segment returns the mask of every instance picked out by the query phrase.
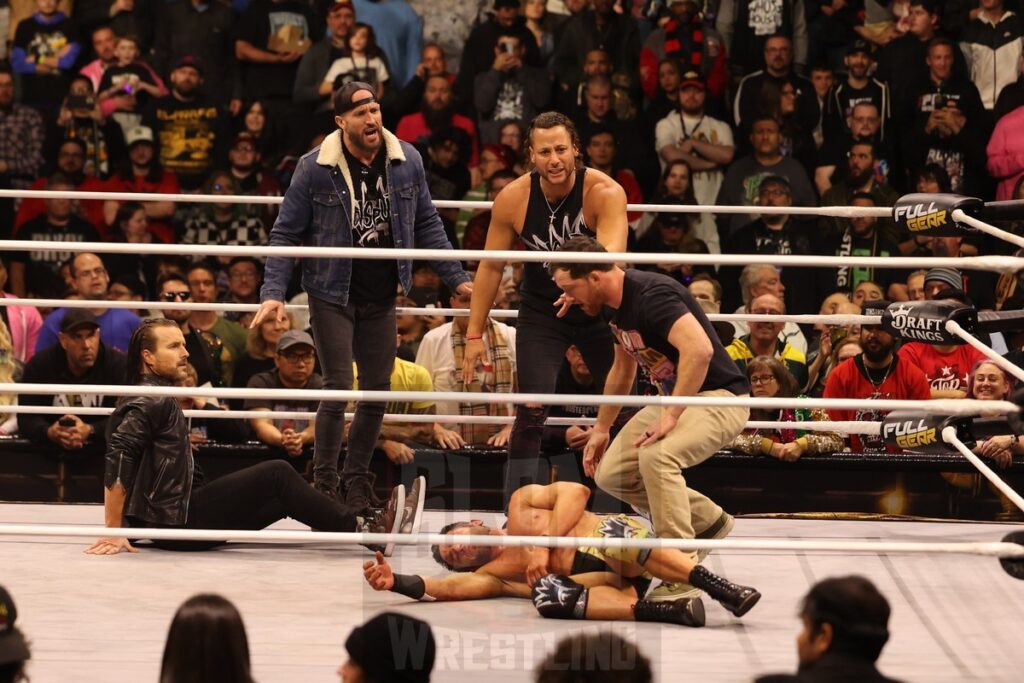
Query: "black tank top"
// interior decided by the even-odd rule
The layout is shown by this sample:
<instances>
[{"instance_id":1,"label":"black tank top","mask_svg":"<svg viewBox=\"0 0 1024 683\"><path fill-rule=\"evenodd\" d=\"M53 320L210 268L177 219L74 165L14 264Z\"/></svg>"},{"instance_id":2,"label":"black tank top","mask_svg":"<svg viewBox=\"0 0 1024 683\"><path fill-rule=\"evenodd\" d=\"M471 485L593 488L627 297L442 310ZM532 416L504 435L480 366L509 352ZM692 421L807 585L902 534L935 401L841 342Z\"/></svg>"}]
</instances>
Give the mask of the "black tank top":
<instances>
[{"instance_id":1,"label":"black tank top","mask_svg":"<svg viewBox=\"0 0 1024 683\"><path fill-rule=\"evenodd\" d=\"M582 167L577 170L573 188L565 198L550 207L540 186L540 176L535 170L531 174L531 184L525 220L520 236L529 251L555 251L566 241L579 235L597 236L586 224L583 209L583 193L586 168ZM554 314L552 303L563 293L552 280L547 270L547 263L525 263L524 276L521 288L521 295L525 303L533 303L538 308Z\"/></svg>"}]
</instances>

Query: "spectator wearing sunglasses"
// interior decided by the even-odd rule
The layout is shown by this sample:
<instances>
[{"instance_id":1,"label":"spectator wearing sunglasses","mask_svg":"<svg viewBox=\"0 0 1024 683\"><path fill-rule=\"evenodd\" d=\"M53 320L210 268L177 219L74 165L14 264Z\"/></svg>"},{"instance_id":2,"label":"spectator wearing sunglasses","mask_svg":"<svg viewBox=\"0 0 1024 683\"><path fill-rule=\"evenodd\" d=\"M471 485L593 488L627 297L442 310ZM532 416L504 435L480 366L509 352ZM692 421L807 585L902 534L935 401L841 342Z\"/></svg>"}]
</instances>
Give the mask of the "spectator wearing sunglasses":
<instances>
[{"instance_id":1,"label":"spectator wearing sunglasses","mask_svg":"<svg viewBox=\"0 0 1024 683\"><path fill-rule=\"evenodd\" d=\"M192 312L184 309L165 309L152 312L154 317L165 317L177 323L185 339L186 349L189 353L189 362L196 371L196 386L208 385L223 386L223 372L220 354L220 347L198 329L189 325L189 319ZM159 277L157 287L157 301L169 303L191 303L192 296L189 284L183 275L171 271Z\"/></svg>"}]
</instances>

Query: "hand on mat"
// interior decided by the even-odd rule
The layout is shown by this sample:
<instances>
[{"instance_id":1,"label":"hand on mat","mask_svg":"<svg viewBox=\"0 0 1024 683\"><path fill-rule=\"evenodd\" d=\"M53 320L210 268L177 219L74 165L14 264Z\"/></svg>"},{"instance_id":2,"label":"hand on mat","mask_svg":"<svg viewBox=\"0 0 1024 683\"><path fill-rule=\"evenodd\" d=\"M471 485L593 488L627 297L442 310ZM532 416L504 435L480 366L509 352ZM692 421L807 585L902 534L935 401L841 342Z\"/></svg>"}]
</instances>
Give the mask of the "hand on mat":
<instances>
[{"instance_id":1,"label":"hand on mat","mask_svg":"<svg viewBox=\"0 0 1024 683\"><path fill-rule=\"evenodd\" d=\"M655 444L669 434L675 427L678 421L679 417L666 410L662 410L660 419L650 424L645 432L644 432L633 441L633 447L643 447Z\"/></svg>"},{"instance_id":2,"label":"hand on mat","mask_svg":"<svg viewBox=\"0 0 1024 683\"><path fill-rule=\"evenodd\" d=\"M375 590L382 591L390 590L394 585L394 578L392 569L380 551L375 553L376 561L367 561L363 564L364 576L369 585Z\"/></svg>"},{"instance_id":3,"label":"hand on mat","mask_svg":"<svg viewBox=\"0 0 1024 683\"><path fill-rule=\"evenodd\" d=\"M105 555L113 555L124 551L137 554L138 550L132 546L127 538L105 537L107 538L100 538L87 548L84 552L88 554Z\"/></svg>"},{"instance_id":4,"label":"hand on mat","mask_svg":"<svg viewBox=\"0 0 1024 683\"><path fill-rule=\"evenodd\" d=\"M526 574L527 582L531 587L540 579L550 573L548 569L548 563L550 551L547 547L530 547L528 552L529 558Z\"/></svg>"},{"instance_id":5,"label":"hand on mat","mask_svg":"<svg viewBox=\"0 0 1024 683\"><path fill-rule=\"evenodd\" d=\"M260 324L266 320L274 320L283 321L285 318L284 302L269 299L261 303L260 307L254 316L249 326L250 329L257 329Z\"/></svg>"},{"instance_id":6,"label":"hand on mat","mask_svg":"<svg viewBox=\"0 0 1024 683\"><path fill-rule=\"evenodd\" d=\"M588 440L584 448L583 466L585 474L592 478L595 476L596 469L610 440L610 436L607 430L595 427L590 430Z\"/></svg>"},{"instance_id":7,"label":"hand on mat","mask_svg":"<svg viewBox=\"0 0 1024 683\"><path fill-rule=\"evenodd\" d=\"M464 348L463 379L464 384L468 385L472 383L476 377L477 369L478 364L482 364L486 362L486 351L484 343L482 339L466 339Z\"/></svg>"},{"instance_id":8,"label":"hand on mat","mask_svg":"<svg viewBox=\"0 0 1024 683\"><path fill-rule=\"evenodd\" d=\"M559 309L556 313L556 317L560 318L565 316L569 311L571 307L576 303L574 298L564 293L554 302L553 306Z\"/></svg>"},{"instance_id":9,"label":"hand on mat","mask_svg":"<svg viewBox=\"0 0 1024 683\"><path fill-rule=\"evenodd\" d=\"M512 428L512 425L505 425L500 431L488 438L487 445L498 448L503 448L508 444Z\"/></svg>"}]
</instances>

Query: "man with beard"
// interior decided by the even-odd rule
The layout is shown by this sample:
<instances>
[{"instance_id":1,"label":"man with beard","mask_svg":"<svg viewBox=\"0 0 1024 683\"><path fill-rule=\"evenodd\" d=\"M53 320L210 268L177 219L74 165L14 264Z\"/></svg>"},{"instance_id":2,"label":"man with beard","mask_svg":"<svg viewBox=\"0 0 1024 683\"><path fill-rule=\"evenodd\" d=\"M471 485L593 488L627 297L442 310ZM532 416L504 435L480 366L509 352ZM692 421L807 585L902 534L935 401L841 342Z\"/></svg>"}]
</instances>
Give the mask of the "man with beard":
<instances>
[{"instance_id":1,"label":"man with beard","mask_svg":"<svg viewBox=\"0 0 1024 683\"><path fill-rule=\"evenodd\" d=\"M182 189L187 192L198 190L209 173L220 165L225 156L223 149L227 140L227 118L216 103L202 92L203 74L201 64L190 55L179 59L170 75L170 95L152 101L144 117L144 122L156 135L162 166L177 176Z\"/></svg>"},{"instance_id":2,"label":"man with beard","mask_svg":"<svg viewBox=\"0 0 1024 683\"><path fill-rule=\"evenodd\" d=\"M900 255L898 244L881 229L881 220L874 217L859 216L848 219L838 219L834 221L840 226L839 232L826 235L826 247L818 253L847 257L887 257ZM843 266L826 272L831 276L822 282L821 291L837 291L852 292L862 281L874 281L887 293L899 271L885 268ZM859 207L874 207L879 205L874 196L866 192L858 191L853 193L849 201L842 204ZM826 195L825 205L832 206Z\"/></svg>"},{"instance_id":3,"label":"man with beard","mask_svg":"<svg viewBox=\"0 0 1024 683\"><path fill-rule=\"evenodd\" d=\"M334 97L336 130L321 145L300 159L270 236L270 246L313 244L382 248L405 246L451 248L431 199L418 151L383 128L381 108L370 85L356 81L339 88ZM389 390L395 360L396 294L399 286L407 293L412 287L411 259L334 259L303 259L301 281L309 299L310 321L326 390L351 390L356 367L362 391ZM347 452L341 476L337 467L344 429L345 402L323 400L318 407L313 461L314 483L318 490L335 498L343 494L347 505L357 511L370 507L375 497L369 465L381 428L385 403L360 401L349 431ZM284 319L284 298L296 260L284 257L271 257L267 260L260 308L250 325L253 329L269 318ZM451 292L470 293L472 284L457 260L429 261Z\"/></svg>"},{"instance_id":4,"label":"man with beard","mask_svg":"<svg viewBox=\"0 0 1024 683\"><path fill-rule=\"evenodd\" d=\"M819 193L823 195L835 184L839 184L846 174L851 147L854 143L863 142L873 143L873 164L871 169L873 177L880 183L890 183L900 179L900 173L896 172L896 156L891 144L881 137L882 116L878 107L872 102L860 102L853 106L851 115L846 121L847 135L833 135L826 139L820 151L814 177L814 181ZM863 187L865 191L872 191L866 187L868 181L865 177L853 182L860 182L854 187Z\"/></svg>"},{"instance_id":5,"label":"man with beard","mask_svg":"<svg viewBox=\"0 0 1024 683\"><path fill-rule=\"evenodd\" d=\"M911 362L895 355L896 340L879 325L861 325L860 342L863 353L840 363L829 375L824 392L824 398L926 400L931 398L930 386L924 372ZM834 409L829 411L832 421L881 421L888 412L878 411L859 411ZM850 435L850 447L855 452L879 452L886 449L880 436ZM862 315L882 315L889 303L884 301L871 301L862 306Z\"/></svg>"},{"instance_id":6,"label":"man with beard","mask_svg":"<svg viewBox=\"0 0 1024 683\"><path fill-rule=\"evenodd\" d=\"M888 85L871 76L875 62L871 44L864 40L855 40L848 49L844 62L847 68L847 79L833 86L826 99L823 117L824 133L826 137L837 135L843 137L851 132L846 122L852 117L855 105L865 102L873 103L881 114L879 135L884 136L885 126L891 115L891 106Z\"/></svg>"},{"instance_id":7,"label":"man with beard","mask_svg":"<svg viewBox=\"0 0 1024 683\"><path fill-rule=\"evenodd\" d=\"M104 479L104 522L107 527L159 527L205 529L261 529L289 517L318 530L348 532L418 533L426 481L421 477L417 479L407 500L403 484L393 490L386 509L369 516L313 490L291 464L278 460L264 462L207 482L193 456L188 423L175 396L124 397L109 420ZM147 321L132 337L127 360L127 384L150 387L166 387L186 381L189 355L177 324L164 318ZM105 537L88 546L86 553L107 555L137 551L126 538ZM156 547L178 550L207 550L223 545L223 541L153 541ZM387 556L394 544L382 549Z\"/></svg>"},{"instance_id":8,"label":"man with beard","mask_svg":"<svg viewBox=\"0 0 1024 683\"><path fill-rule=\"evenodd\" d=\"M71 260L71 275L79 298L91 301L102 302L107 300L110 278L102 260L94 253L81 253ZM109 309L100 306L91 309L101 329L101 338L108 347L121 351L126 351L131 336L140 323L138 316L125 309L113 308ZM39 334L36 346L37 353L58 343L61 320L72 309L58 308L48 315Z\"/></svg>"},{"instance_id":9,"label":"man with beard","mask_svg":"<svg viewBox=\"0 0 1024 683\"><path fill-rule=\"evenodd\" d=\"M441 74L427 76L421 109L418 113L409 114L401 118L395 132L398 139L424 148L431 135L449 127L459 128L467 134L472 144L470 167L476 167L478 158L476 126L471 119L456 113L453 99L452 88L446 75Z\"/></svg>"},{"instance_id":10,"label":"man with beard","mask_svg":"<svg viewBox=\"0 0 1024 683\"><path fill-rule=\"evenodd\" d=\"M551 92L551 85L544 69L526 64L524 60L526 49L520 34L506 33L501 35L494 49L494 61L490 69L478 75L474 82L474 106L479 116L481 141L485 144L498 143L500 136L500 127L507 121L522 121L531 120L547 106Z\"/></svg>"},{"instance_id":11,"label":"man with beard","mask_svg":"<svg viewBox=\"0 0 1024 683\"><path fill-rule=\"evenodd\" d=\"M189 324L190 311L182 309L166 309L161 312L164 317L177 323L185 340L185 347L189 354L189 363L195 368L197 376L196 383L199 387L208 383L214 386L223 386L222 368L219 355L211 346L206 337L200 331ZM157 285L158 301L170 303L175 302L188 302L191 298L191 290L184 276L174 271L159 277Z\"/></svg>"},{"instance_id":12,"label":"man with beard","mask_svg":"<svg viewBox=\"0 0 1024 683\"><path fill-rule=\"evenodd\" d=\"M848 206L857 194L867 195L872 201L874 206L892 206L900 195L883 181L879 180L877 171L880 163L885 164L878 145L869 139L852 140L846 154L845 171L842 175L842 180L828 188L822 195L822 206ZM832 217L823 217L820 222L825 238L835 238L844 230L844 219ZM879 228L887 240L898 241L900 233L891 219L879 220ZM871 110L873 105L857 105L856 110Z\"/></svg>"},{"instance_id":13,"label":"man with beard","mask_svg":"<svg viewBox=\"0 0 1024 683\"><path fill-rule=\"evenodd\" d=\"M578 164L580 140L570 119L561 113L547 112L534 119L529 136L530 159L536 170L507 185L495 199L485 249L508 250L520 239L530 251L554 251L579 234L594 237L611 252L625 252L628 229L625 192L611 177ZM552 393L568 346L575 344L601 386L613 360L612 338L606 324L577 308L571 308L541 263L526 263L522 286L516 341L516 358L529 359L518 367L519 390L528 393ZM505 482L505 503L521 485L536 482L538 458L548 407L540 405L518 406L509 446L509 461ZM467 384L474 380L479 366L487 364L483 333L502 278L504 261L486 260L480 263L474 284L470 319L465 336L463 379Z\"/></svg>"}]
</instances>

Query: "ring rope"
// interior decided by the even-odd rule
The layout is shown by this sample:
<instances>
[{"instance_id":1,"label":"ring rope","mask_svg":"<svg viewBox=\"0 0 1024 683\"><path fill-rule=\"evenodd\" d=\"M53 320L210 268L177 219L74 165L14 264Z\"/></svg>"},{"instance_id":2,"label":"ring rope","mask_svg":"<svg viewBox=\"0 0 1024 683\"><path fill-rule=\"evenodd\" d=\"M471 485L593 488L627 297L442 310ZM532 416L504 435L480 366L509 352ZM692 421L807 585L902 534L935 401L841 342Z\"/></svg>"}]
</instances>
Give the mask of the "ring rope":
<instances>
[{"instance_id":1,"label":"ring rope","mask_svg":"<svg viewBox=\"0 0 1024 683\"><path fill-rule=\"evenodd\" d=\"M947 331L959 337L972 347L978 350L1002 370L1019 380L1024 382L1024 370L1003 357L985 344L966 331L960 324L953 320L947 320L945 326Z\"/></svg>"},{"instance_id":2,"label":"ring rope","mask_svg":"<svg viewBox=\"0 0 1024 683\"><path fill-rule=\"evenodd\" d=\"M551 251L541 251L392 248L286 246L196 245L149 243L73 242L19 240L2 240L0 244L0 251L24 251L115 253L136 255L155 254L170 254L180 256L248 256L258 257L277 256L289 258L329 258L385 260L406 259L414 260L497 261L544 263L552 261ZM1014 273L1024 269L1024 258L1009 256L931 257L933 258L746 254L663 254L620 252L572 252L564 260L579 263L625 263L654 265L668 263L699 265L725 265L742 267L753 264L815 268L848 266L901 269L919 269L923 267L944 267Z\"/></svg>"},{"instance_id":3,"label":"ring rope","mask_svg":"<svg viewBox=\"0 0 1024 683\"><path fill-rule=\"evenodd\" d=\"M996 237L1019 247L1024 247L1024 237L1004 230L971 216L966 213L961 209L955 209L951 214L951 218L954 222L958 222L966 224L980 231Z\"/></svg>"},{"instance_id":4,"label":"ring rope","mask_svg":"<svg viewBox=\"0 0 1024 683\"><path fill-rule=\"evenodd\" d=\"M210 387L199 390L193 387L130 386L118 385L15 383L0 383L0 393L46 395L65 393L122 396L190 397L198 395L222 398L267 398L281 400L313 400L343 402L360 401L385 403L390 401L519 404L574 405L637 407L655 406L704 407L791 408L794 400L785 398L760 398L745 396L647 396L523 393L396 391L271 389ZM800 400L803 407L842 410L849 410L938 412L953 415L977 415L983 413L1015 414L1021 409L1010 401L993 401L970 399L931 399L925 400L808 398Z\"/></svg>"},{"instance_id":5,"label":"ring rope","mask_svg":"<svg viewBox=\"0 0 1024 683\"><path fill-rule=\"evenodd\" d=\"M0 298L0 306L31 306L41 308L99 308L206 311L231 312L254 312L260 309L260 304L147 301L35 299L29 298ZM767 322L791 322L799 324L858 325L876 325L881 323L881 316L840 314L767 314L736 313L732 314L705 314L711 322L735 322L744 321ZM396 315L414 315L456 317L469 317L471 309L449 308L396 307ZM487 316L493 318L518 318L519 310L491 309ZM285 304L285 311L306 311L309 307L303 304Z\"/></svg>"},{"instance_id":6,"label":"ring rope","mask_svg":"<svg viewBox=\"0 0 1024 683\"><path fill-rule=\"evenodd\" d=\"M748 421L745 428L770 430L791 429L849 434L880 435L881 423L862 421L801 421ZM512 416L465 415L447 414L418 414L384 413L383 422L423 423L482 424L504 425L513 424L516 419ZM237 410L201 410L188 409L183 411L187 418L238 419L287 419L304 420L315 419L318 414L314 411ZM106 407L72 407L52 406L9 405L0 407L0 412L11 414L73 415L104 416L112 414L116 408ZM573 417L547 417L545 424L552 426L584 426L596 424L596 418ZM343 418L351 420L355 414L347 411ZM194 395L202 395L202 387L197 387Z\"/></svg>"},{"instance_id":7,"label":"ring rope","mask_svg":"<svg viewBox=\"0 0 1024 683\"><path fill-rule=\"evenodd\" d=\"M1024 498L1014 490L997 474L964 444L959 438L955 427L950 426L943 429L941 434L944 441L952 446L979 470L979 472L1022 511L1024 511Z\"/></svg>"},{"instance_id":8,"label":"ring rope","mask_svg":"<svg viewBox=\"0 0 1024 683\"><path fill-rule=\"evenodd\" d=\"M1007 542L899 542L794 540L712 539L618 538L538 536L458 535L432 533L410 534L395 534L332 532L288 530L246 530L142 528L115 528L99 526L13 524L0 524L0 536L85 537L125 537L135 539L191 541L237 541L263 543L327 543L373 545L391 543L398 545L472 545L476 546L569 548L588 547L615 549L741 550L799 552L822 552L908 554L953 554L976 555L1001 558L1024 558L1024 545Z\"/></svg>"}]
</instances>

